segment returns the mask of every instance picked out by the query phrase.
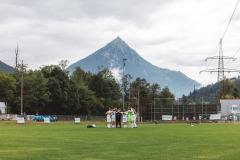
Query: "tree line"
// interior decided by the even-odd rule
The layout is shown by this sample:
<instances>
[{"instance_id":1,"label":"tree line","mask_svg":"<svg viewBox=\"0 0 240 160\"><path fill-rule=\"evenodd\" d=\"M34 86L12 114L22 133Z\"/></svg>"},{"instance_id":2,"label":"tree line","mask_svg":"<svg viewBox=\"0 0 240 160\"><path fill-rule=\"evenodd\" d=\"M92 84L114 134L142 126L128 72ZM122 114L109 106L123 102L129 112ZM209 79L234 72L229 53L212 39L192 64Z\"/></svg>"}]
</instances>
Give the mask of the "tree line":
<instances>
[{"instance_id":1,"label":"tree line","mask_svg":"<svg viewBox=\"0 0 240 160\"><path fill-rule=\"evenodd\" d=\"M156 83L150 84L145 79L137 78L133 81L131 75L127 74L123 79L124 85L116 80L110 70L101 66L98 69L98 73L86 72L79 67L71 74L64 70L66 63L65 61L61 61L58 65L45 66L36 70L27 70L27 66L22 67L24 76L23 99L23 112L30 114L34 114L38 112L39 114L64 115L76 114L87 115L104 115L105 111L110 107L114 107L123 108L123 99L122 94L124 91L124 104L125 108L131 106L137 109L139 105L142 106L161 105L184 104L219 103L219 99L230 98L240 98L239 93L240 83L240 79L234 79L234 81L227 79L222 80L221 82L206 86L191 92L188 96L184 95L176 101L174 94L170 92L168 87L161 88L159 84ZM8 102L8 113L19 114L21 107L21 80L22 68L20 65L16 68L14 73L4 73L0 71L0 102Z\"/></svg>"},{"instance_id":2,"label":"tree line","mask_svg":"<svg viewBox=\"0 0 240 160\"><path fill-rule=\"evenodd\" d=\"M202 103L202 101L210 103L219 103L219 100L222 99L233 99L240 98L240 90L239 92L240 84L240 79L233 78L231 79L227 79L227 78L223 80L214 84L211 84L196 90L194 91L196 92L190 92L189 96L184 96L183 101L185 100L185 103L189 103L193 102L198 103Z\"/></svg>"},{"instance_id":3,"label":"tree line","mask_svg":"<svg viewBox=\"0 0 240 160\"><path fill-rule=\"evenodd\" d=\"M161 89L157 83L153 84L148 83L145 79L137 78L133 81L131 75L125 75L124 80L124 86L117 81L109 69L100 67L98 73L86 72L79 67L71 74L64 70L64 63L60 63L59 65L53 65L41 67L40 69L34 70L27 70L27 66L23 66L23 112L29 114L33 114L37 113L41 114L58 115L69 115L73 114L77 115L103 115L109 107L115 107L122 108L123 104L122 98L122 93L124 90L125 100L124 107L132 106L136 107L140 103L139 105L153 105L155 101L167 104L175 102L174 97L167 86ZM21 66L18 66L14 73L4 73L0 71L0 102L8 102L8 113L16 114L20 114L21 104L21 78L22 70Z\"/></svg>"}]
</instances>

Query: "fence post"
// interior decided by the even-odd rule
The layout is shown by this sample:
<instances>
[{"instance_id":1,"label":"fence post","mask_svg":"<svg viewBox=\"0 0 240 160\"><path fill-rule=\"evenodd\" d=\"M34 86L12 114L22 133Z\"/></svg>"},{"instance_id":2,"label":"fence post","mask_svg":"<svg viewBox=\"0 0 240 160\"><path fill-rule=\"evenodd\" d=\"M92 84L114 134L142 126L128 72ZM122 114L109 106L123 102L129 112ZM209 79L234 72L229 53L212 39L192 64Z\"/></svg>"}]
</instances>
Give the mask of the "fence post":
<instances>
[{"instance_id":1,"label":"fence post","mask_svg":"<svg viewBox=\"0 0 240 160\"><path fill-rule=\"evenodd\" d=\"M154 116L154 120L156 120L155 117L155 104L153 109L154 113L153 112Z\"/></svg>"},{"instance_id":2,"label":"fence post","mask_svg":"<svg viewBox=\"0 0 240 160\"><path fill-rule=\"evenodd\" d=\"M173 116L173 104L172 106L172 118Z\"/></svg>"},{"instance_id":3,"label":"fence post","mask_svg":"<svg viewBox=\"0 0 240 160\"><path fill-rule=\"evenodd\" d=\"M162 114L163 110L163 106L161 106L161 120L162 118L163 112Z\"/></svg>"},{"instance_id":4,"label":"fence post","mask_svg":"<svg viewBox=\"0 0 240 160\"><path fill-rule=\"evenodd\" d=\"M178 104L178 120L179 118L179 102Z\"/></svg>"},{"instance_id":5,"label":"fence post","mask_svg":"<svg viewBox=\"0 0 240 160\"><path fill-rule=\"evenodd\" d=\"M206 105L206 120L207 118L207 103Z\"/></svg>"},{"instance_id":6,"label":"fence post","mask_svg":"<svg viewBox=\"0 0 240 160\"><path fill-rule=\"evenodd\" d=\"M184 104L183 106L183 118L184 116Z\"/></svg>"},{"instance_id":7,"label":"fence post","mask_svg":"<svg viewBox=\"0 0 240 160\"><path fill-rule=\"evenodd\" d=\"M194 105L194 117L197 117L195 116L196 104L194 104Z\"/></svg>"},{"instance_id":8,"label":"fence post","mask_svg":"<svg viewBox=\"0 0 240 160\"><path fill-rule=\"evenodd\" d=\"M151 123L152 121L152 104L151 106Z\"/></svg>"}]
</instances>

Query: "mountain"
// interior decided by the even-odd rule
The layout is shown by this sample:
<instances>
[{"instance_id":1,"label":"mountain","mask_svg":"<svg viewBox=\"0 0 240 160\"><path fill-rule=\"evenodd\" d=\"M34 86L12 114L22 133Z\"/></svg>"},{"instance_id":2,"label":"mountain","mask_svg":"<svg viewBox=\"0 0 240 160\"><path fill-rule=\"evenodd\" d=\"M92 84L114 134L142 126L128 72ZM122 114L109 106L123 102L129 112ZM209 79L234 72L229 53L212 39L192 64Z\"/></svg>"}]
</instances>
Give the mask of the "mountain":
<instances>
[{"instance_id":1,"label":"mountain","mask_svg":"<svg viewBox=\"0 0 240 160\"><path fill-rule=\"evenodd\" d=\"M197 87L201 85L194 80L191 79L182 73L180 72L158 67L153 65L149 62L144 59L134 50L119 37L118 37L104 47L98 50L84 59L80 60L75 63L71 65L66 69L72 73L77 66L81 67L85 71L89 71L93 73L98 73L98 66L103 66L110 69L117 77L122 77L123 62L123 58L126 58L125 64L125 74L130 74L133 78L134 81L137 77L144 78L150 83L157 83L162 87L168 86L171 92L175 93L175 96L178 97L182 96L182 94L188 94L192 90L194 85ZM117 75L116 74L117 71Z\"/></svg>"},{"instance_id":2,"label":"mountain","mask_svg":"<svg viewBox=\"0 0 240 160\"><path fill-rule=\"evenodd\" d=\"M13 73L14 72L14 68L6 64L1 61L0 62L0 69L2 72L6 72Z\"/></svg>"}]
</instances>

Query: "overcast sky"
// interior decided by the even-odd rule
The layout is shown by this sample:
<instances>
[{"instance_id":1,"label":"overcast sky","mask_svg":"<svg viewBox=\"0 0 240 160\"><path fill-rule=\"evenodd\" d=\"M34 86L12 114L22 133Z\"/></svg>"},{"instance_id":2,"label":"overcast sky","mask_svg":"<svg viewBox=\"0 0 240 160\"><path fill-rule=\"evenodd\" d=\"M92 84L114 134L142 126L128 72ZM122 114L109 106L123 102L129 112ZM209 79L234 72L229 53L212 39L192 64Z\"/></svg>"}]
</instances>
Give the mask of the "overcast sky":
<instances>
[{"instance_id":1,"label":"overcast sky","mask_svg":"<svg viewBox=\"0 0 240 160\"><path fill-rule=\"evenodd\" d=\"M12 66L15 64L15 58L14 51L18 41L20 50L19 59L28 64L29 68L36 69L44 65L56 64L61 60L65 59L69 60L71 64L91 54L119 36L134 49L144 58L154 65L164 68L180 71L204 85L217 81L217 74L199 73L203 69L217 68L217 61L204 61L205 58L216 55L215 51L227 25L236 4L238 0L133 0L43 0L39 1L27 0L10 0L6 1L0 1L0 60ZM240 51L236 52L240 47L240 6L238 6L235 15L223 40L223 46L224 56L234 56L239 59L233 62L224 61L226 68L240 69ZM228 77L239 75L235 73L225 75Z\"/></svg>"}]
</instances>

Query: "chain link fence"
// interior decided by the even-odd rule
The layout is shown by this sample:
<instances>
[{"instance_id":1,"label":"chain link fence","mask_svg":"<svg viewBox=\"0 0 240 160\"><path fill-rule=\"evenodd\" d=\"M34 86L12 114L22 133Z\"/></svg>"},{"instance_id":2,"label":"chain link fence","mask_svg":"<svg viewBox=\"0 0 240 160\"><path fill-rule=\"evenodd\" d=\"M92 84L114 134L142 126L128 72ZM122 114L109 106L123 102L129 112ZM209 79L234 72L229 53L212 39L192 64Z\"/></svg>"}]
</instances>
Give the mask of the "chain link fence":
<instances>
[{"instance_id":1,"label":"chain link fence","mask_svg":"<svg viewBox=\"0 0 240 160\"><path fill-rule=\"evenodd\" d=\"M106 116L99 116L83 115L38 115L38 117L49 117L54 118L52 117L57 117L57 121L74 121L75 118L80 118L82 122L85 121L106 121ZM17 120L17 117L21 117L21 115L13 114L1 114L0 116L0 120ZM26 120L29 120L30 121L35 119L35 115L26 115Z\"/></svg>"},{"instance_id":2,"label":"chain link fence","mask_svg":"<svg viewBox=\"0 0 240 160\"><path fill-rule=\"evenodd\" d=\"M80 118L82 122L83 121L104 121L106 120L106 116L99 116L83 115L49 115L47 116L54 117L56 116L58 121L74 121L75 118Z\"/></svg>"}]
</instances>

